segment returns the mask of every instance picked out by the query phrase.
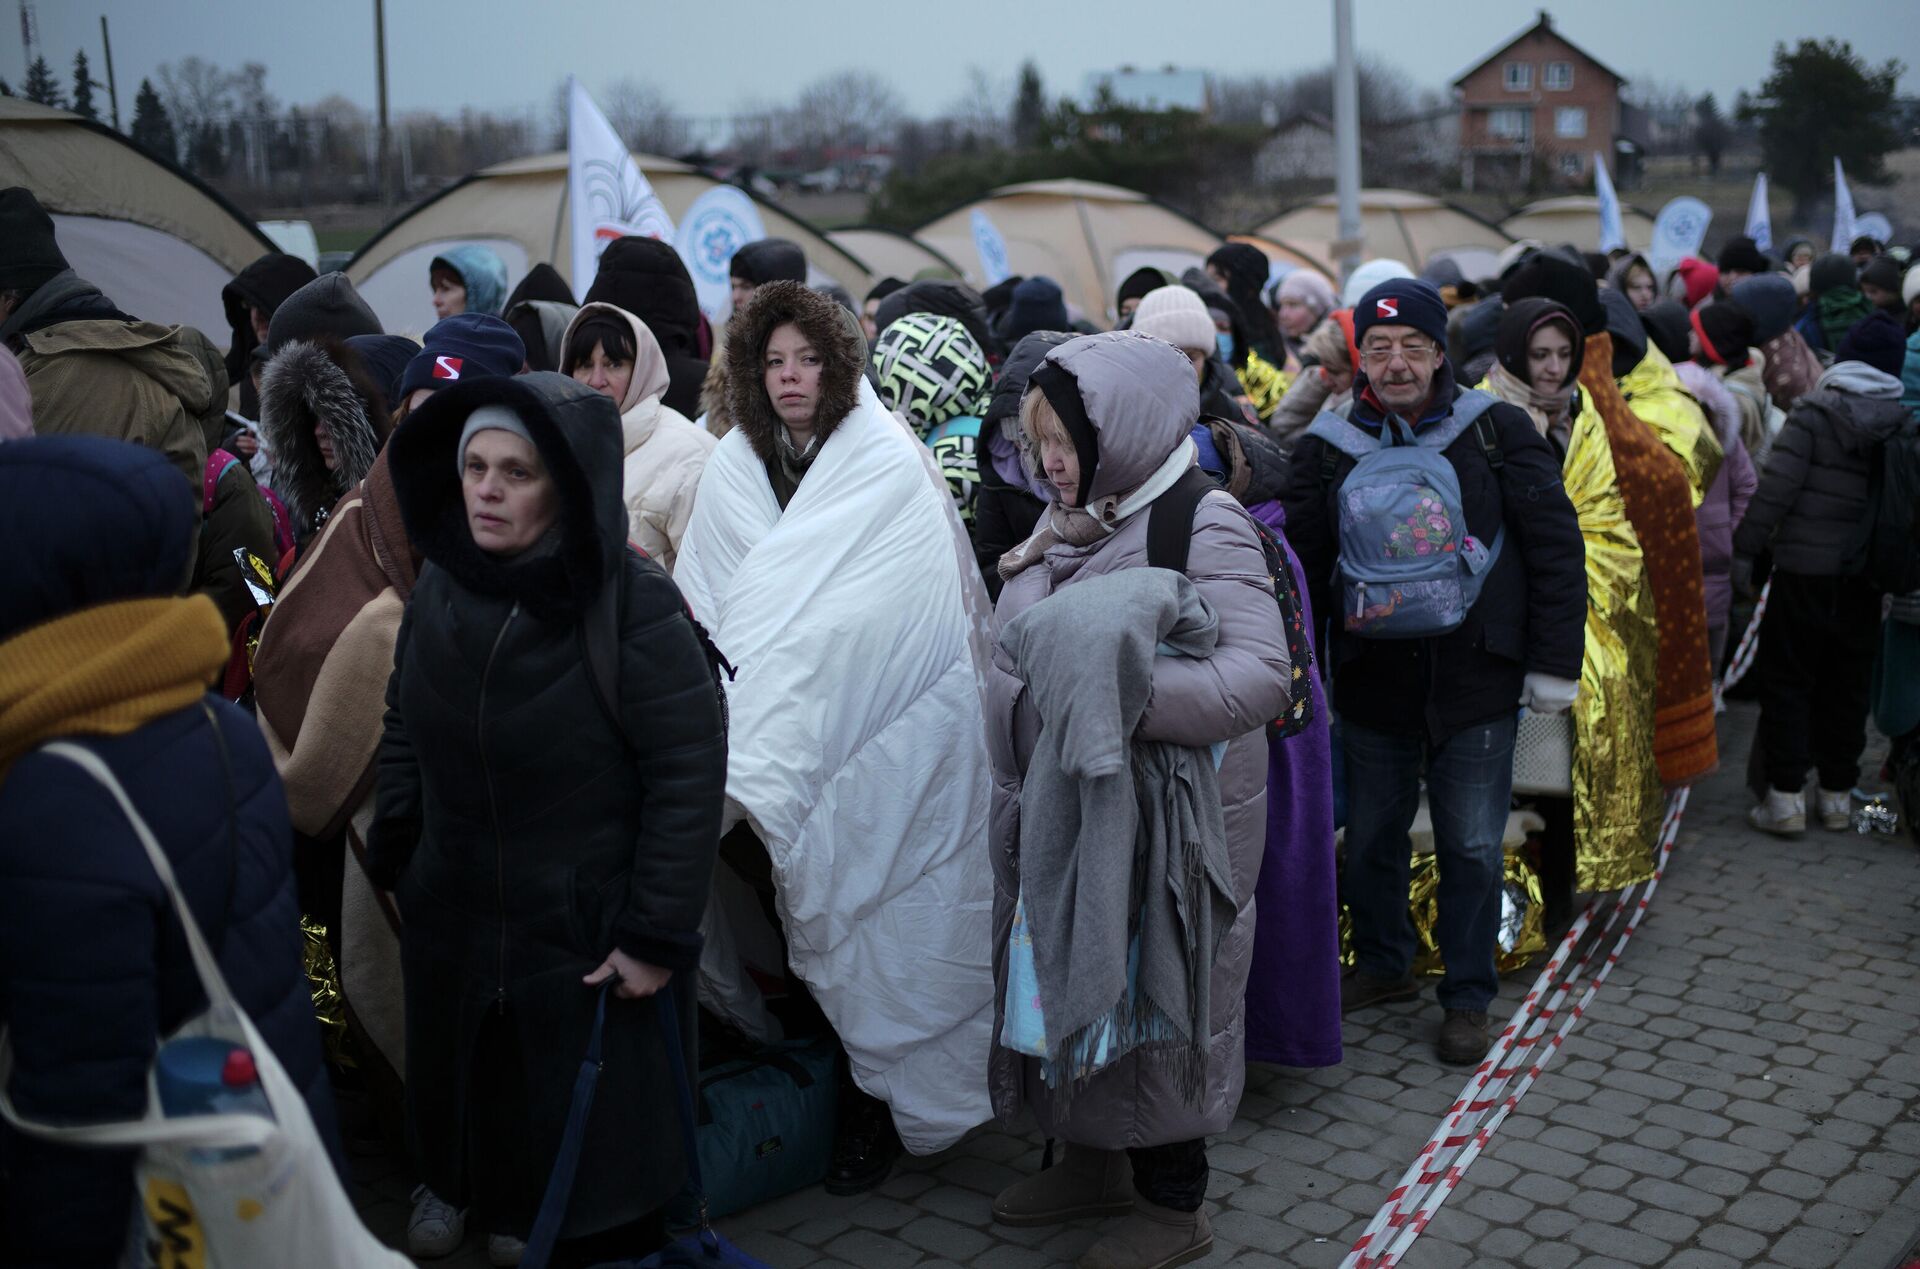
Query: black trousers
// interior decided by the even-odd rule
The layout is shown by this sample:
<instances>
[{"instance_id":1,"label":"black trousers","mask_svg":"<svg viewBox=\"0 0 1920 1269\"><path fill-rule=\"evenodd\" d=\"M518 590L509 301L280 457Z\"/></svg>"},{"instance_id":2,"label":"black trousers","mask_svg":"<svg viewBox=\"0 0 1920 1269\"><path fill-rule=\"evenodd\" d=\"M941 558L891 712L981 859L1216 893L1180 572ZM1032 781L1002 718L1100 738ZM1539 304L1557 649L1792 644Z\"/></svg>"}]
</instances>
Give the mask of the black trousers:
<instances>
[{"instance_id":1,"label":"black trousers","mask_svg":"<svg viewBox=\"0 0 1920 1269\"><path fill-rule=\"evenodd\" d=\"M1817 770L1821 789L1850 790L1856 784L1870 700L1871 675L1879 643L1881 594L1859 578L1803 576L1775 569L1760 635L1759 663L1761 708L1759 728L1766 780L1773 789L1792 793L1803 790L1809 766Z\"/></svg>"},{"instance_id":2,"label":"black trousers","mask_svg":"<svg viewBox=\"0 0 1920 1269\"><path fill-rule=\"evenodd\" d=\"M1189 1141L1127 1150L1132 1165L1135 1190L1145 1200L1158 1206L1181 1212L1197 1211L1204 1199L1210 1176L1204 1138Z\"/></svg>"}]
</instances>

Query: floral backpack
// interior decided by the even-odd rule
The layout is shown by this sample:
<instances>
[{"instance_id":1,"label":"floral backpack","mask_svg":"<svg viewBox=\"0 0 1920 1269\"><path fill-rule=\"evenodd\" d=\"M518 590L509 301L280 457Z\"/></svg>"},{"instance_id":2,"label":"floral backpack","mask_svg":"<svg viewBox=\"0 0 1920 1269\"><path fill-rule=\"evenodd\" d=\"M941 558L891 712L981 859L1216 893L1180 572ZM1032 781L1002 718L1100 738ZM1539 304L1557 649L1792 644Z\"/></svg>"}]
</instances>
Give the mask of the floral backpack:
<instances>
[{"instance_id":1,"label":"floral backpack","mask_svg":"<svg viewBox=\"0 0 1920 1269\"><path fill-rule=\"evenodd\" d=\"M1496 473L1504 461L1486 413L1496 399L1471 389L1458 397L1452 414L1417 434L1399 416L1389 416L1378 437L1331 413L1322 413L1307 431L1328 446L1326 476L1331 479L1335 450L1357 460L1338 489L1338 576L1343 626L1347 633L1368 638L1422 638L1447 634L1463 624L1504 544L1504 523L1489 546L1468 533L1457 473L1442 451L1471 427Z\"/></svg>"}]
</instances>

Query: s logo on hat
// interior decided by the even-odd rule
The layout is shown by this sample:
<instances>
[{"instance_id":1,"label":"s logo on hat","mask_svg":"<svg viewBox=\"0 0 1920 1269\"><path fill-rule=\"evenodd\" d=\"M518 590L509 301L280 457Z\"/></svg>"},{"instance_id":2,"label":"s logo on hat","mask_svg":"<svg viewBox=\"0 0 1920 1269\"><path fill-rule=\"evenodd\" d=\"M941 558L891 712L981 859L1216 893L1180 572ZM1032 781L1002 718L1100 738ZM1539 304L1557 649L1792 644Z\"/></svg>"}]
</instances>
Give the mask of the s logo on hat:
<instances>
[{"instance_id":1,"label":"s logo on hat","mask_svg":"<svg viewBox=\"0 0 1920 1269\"><path fill-rule=\"evenodd\" d=\"M1376 300L1376 317L1382 319L1399 317L1399 299L1392 297L1384 297Z\"/></svg>"},{"instance_id":2,"label":"s logo on hat","mask_svg":"<svg viewBox=\"0 0 1920 1269\"><path fill-rule=\"evenodd\" d=\"M464 358L446 355L436 355L432 377L437 380L460 380Z\"/></svg>"}]
</instances>

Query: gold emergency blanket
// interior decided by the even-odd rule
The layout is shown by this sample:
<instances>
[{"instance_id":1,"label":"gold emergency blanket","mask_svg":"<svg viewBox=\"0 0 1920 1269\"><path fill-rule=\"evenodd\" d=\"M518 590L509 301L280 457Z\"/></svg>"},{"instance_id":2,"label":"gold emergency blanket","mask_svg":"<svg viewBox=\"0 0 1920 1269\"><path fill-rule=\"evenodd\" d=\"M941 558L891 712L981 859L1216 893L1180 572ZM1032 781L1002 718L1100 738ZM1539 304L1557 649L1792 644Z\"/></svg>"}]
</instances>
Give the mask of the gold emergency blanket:
<instances>
[{"instance_id":1,"label":"gold emergency blanket","mask_svg":"<svg viewBox=\"0 0 1920 1269\"><path fill-rule=\"evenodd\" d=\"M1692 503L1697 510L1724 461L1724 451L1700 404L1686 391L1667 356L1650 343L1645 358L1617 384L1635 415L1652 428L1662 443L1680 459L1692 486Z\"/></svg>"},{"instance_id":2,"label":"gold emergency blanket","mask_svg":"<svg viewBox=\"0 0 1920 1269\"><path fill-rule=\"evenodd\" d=\"M355 1065L346 1041L347 1027L337 965L328 942L327 927L302 914L300 921L302 936L303 966L309 980L314 1010L320 1025L324 1053L328 1062L337 1067L351 1067Z\"/></svg>"},{"instance_id":3,"label":"gold emergency blanket","mask_svg":"<svg viewBox=\"0 0 1920 1269\"><path fill-rule=\"evenodd\" d=\"M1501 893L1502 911L1497 937L1496 967L1502 975L1520 970L1546 946L1543 932L1539 875L1521 846L1506 849ZM1445 973L1436 942L1438 871L1436 855L1417 851L1412 857L1409 878L1410 917L1416 934L1417 945L1411 973L1424 976L1437 976ZM1352 967L1351 918L1343 903L1338 924L1342 965Z\"/></svg>"},{"instance_id":4,"label":"gold emergency blanket","mask_svg":"<svg viewBox=\"0 0 1920 1269\"><path fill-rule=\"evenodd\" d=\"M1574 732L1573 787L1577 890L1594 892L1615 890L1650 877L1664 800L1653 748L1658 639L1653 596L1639 542L1629 521L1602 419L1589 403L1574 420L1562 477L1584 540L1588 599L1580 693L1573 708Z\"/></svg>"}]
</instances>

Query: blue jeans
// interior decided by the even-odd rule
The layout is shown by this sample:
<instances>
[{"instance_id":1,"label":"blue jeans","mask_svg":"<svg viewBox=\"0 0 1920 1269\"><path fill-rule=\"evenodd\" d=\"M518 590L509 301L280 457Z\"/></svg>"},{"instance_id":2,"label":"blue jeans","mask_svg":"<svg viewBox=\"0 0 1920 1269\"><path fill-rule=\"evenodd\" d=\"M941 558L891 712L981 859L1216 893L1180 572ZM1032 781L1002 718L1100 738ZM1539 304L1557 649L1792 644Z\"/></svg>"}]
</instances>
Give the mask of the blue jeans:
<instances>
[{"instance_id":1,"label":"blue jeans","mask_svg":"<svg viewBox=\"0 0 1920 1269\"><path fill-rule=\"evenodd\" d=\"M1343 722L1348 809L1344 887L1352 921L1352 939L1357 967L1378 978L1399 979L1408 973L1418 945L1409 912L1410 828L1418 808L1420 775L1425 767L1439 873L1436 942L1446 969L1437 993L1443 1008L1485 1011L1497 993L1496 949L1504 865L1502 843L1510 802L1516 716L1467 728L1434 746L1421 736L1386 733Z\"/></svg>"}]
</instances>

